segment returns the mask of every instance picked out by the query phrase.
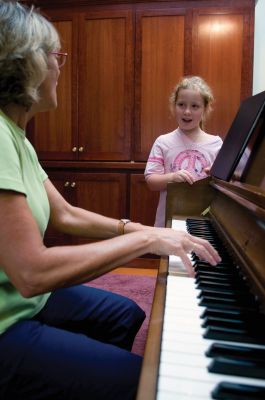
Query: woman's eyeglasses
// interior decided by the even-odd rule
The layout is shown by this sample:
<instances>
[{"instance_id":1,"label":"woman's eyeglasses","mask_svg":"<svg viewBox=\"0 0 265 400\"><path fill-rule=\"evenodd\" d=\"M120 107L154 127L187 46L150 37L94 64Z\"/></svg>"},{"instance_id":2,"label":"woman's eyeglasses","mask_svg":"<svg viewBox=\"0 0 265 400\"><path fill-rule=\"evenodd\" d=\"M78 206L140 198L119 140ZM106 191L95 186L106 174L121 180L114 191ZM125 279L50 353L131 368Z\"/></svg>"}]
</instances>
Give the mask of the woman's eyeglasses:
<instances>
[{"instance_id":1,"label":"woman's eyeglasses","mask_svg":"<svg viewBox=\"0 0 265 400\"><path fill-rule=\"evenodd\" d=\"M68 53L54 51L50 53L54 55L55 55L58 65L59 69L60 68L65 64Z\"/></svg>"}]
</instances>

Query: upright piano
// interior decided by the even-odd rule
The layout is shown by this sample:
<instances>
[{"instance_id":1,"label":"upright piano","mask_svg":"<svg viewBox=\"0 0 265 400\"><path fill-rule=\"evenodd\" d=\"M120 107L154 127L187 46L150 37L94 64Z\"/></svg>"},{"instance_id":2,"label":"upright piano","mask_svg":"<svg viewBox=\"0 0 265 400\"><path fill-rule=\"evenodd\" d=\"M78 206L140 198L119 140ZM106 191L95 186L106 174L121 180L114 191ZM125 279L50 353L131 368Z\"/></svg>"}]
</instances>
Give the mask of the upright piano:
<instances>
[{"instance_id":1,"label":"upright piano","mask_svg":"<svg viewBox=\"0 0 265 400\"><path fill-rule=\"evenodd\" d=\"M169 183L167 190L166 219L167 226L176 229L184 229L191 233L208 239L218 250L222 258L221 263L214 267L198 260L195 254L190 255L195 271L195 278L188 278L181 261L177 256L162 257L159 268L137 396L137 400L191 400L224 399L228 400L265 399L265 182L265 91L243 101L225 139L208 178L198 181L192 185Z\"/></svg>"}]
</instances>

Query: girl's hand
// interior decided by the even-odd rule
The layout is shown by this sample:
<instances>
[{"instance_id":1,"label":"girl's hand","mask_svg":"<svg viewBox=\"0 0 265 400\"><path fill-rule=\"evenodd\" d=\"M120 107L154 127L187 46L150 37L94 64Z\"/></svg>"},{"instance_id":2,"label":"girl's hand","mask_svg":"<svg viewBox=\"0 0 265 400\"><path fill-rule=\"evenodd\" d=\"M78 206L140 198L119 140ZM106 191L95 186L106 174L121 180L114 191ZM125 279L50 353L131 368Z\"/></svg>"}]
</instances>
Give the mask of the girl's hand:
<instances>
[{"instance_id":1,"label":"girl's hand","mask_svg":"<svg viewBox=\"0 0 265 400\"><path fill-rule=\"evenodd\" d=\"M175 171L177 172L172 173L172 182L187 182L192 185L193 184L195 180L191 173L189 171L182 169L184 170Z\"/></svg>"},{"instance_id":2,"label":"girl's hand","mask_svg":"<svg viewBox=\"0 0 265 400\"><path fill-rule=\"evenodd\" d=\"M210 173L211 167L207 167L203 169L203 172L207 174L208 176Z\"/></svg>"}]
</instances>

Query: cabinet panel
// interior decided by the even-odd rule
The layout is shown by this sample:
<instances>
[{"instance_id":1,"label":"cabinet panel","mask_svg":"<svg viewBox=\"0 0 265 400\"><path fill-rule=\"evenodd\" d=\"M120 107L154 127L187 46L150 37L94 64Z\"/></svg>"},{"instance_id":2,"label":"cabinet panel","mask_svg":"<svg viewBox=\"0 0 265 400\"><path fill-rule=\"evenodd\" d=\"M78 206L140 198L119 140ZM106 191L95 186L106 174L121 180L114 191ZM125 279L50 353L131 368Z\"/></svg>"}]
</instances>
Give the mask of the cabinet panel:
<instances>
[{"instance_id":1,"label":"cabinet panel","mask_svg":"<svg viewBox=\"0 0 265 400\"><path fill-rule=\"evenodd\" d=\"M150 191L150 189L148 188L143 174L131 174L130 197L130 218L132 221L139 222L143 224L153 226L155 221L156 210L157 208L159 196L159 192Z\"/></svg>"},{"instance_id":2,"label":"cabinet panel","mask_svg":"<svg viewBox=\"0 0 265 400\"><path fill-rule=\"evenodd\" d=\"M192 69L194 73L203 76L213 89L215 98L214 111L211 118L207 124L207 131L225 137L240 104L242 97L251 94L249 85L249 93L245 94L244 92L247 88L243 87L245 76L243 53L248 52L247 59L252 59L251 44L247 38L248 34L249 24L243 13L225 10L215 10L197 11L194 16L193 33Z\"/></svg>"},{"instance_id":3,"label":"cabinet panel","mask_svg":"<svg viewBox=\"0 0 265 400\"><path fill-rule=\"evenodd\" d=\"M94 212L102 214L109 217L120 219L125 215L126 205L126 196L124 195L126 192L126 175L117 173L80 173L75 176L77 203L81 208L84 208Z\"/></svg>"},{"instance_id":4,"label":"cabinet panel","mask_svg":"<svg viewBox=\"0 0 265 400\"><path fill-rule=\"evenodd\" d=\"M58 190L70 204L110 217L120 219L126 215L126 196L123 194L126 193L126 175L118 173L79 173L63 171L47 171L50 179ZM45 243L48 245L82 243L84 240L59 233L49 227L46 233Z\"/></svg>"},{"instance_id":5,"label":"cabinet panel","mask_svg":"<svg viewBox=\"0 0 265 400\"><path fill-rule=\"evenodd\" d=\"M176 124L174 118L171 114L169 107L169 97L177 81L184 74L184 15L179 15L182 11L168 10L155 10L147 12L137 12L137 28L136 55L136 120L135 143L135 160L146 160L149 154L152 145L157 136L161 134L166 133L174 129Z\"/></svg>"},{"instance_id":6,"label":"cabinet panel","mask_svg":"<svg viewBox=\"0 0 265 400\"><path fill-rule=\"evenodd\" d=\"M63 18L58 22L54 16L53 22L60 34L62 45L62 51L67 52L68 56L67 60L61 71L58 83L57 92L57 97L58 105L57 109L47 112L38 114L34 119L34 144L41 159L75 159L77 153L73 149L76 141L74 138L76 131L76 105L73 100L76 96L74 84L75 78L74 70L76 67L75 55L74 34L73 20L67 17Z\"/></svg>"},{"instance_id":7,"label":"cabinet panel","mask_svg":"<svg viewBox=\"0 0 265 400\"><path fill-rule=\"evenodd\" d=\"M84 20L80 17L80 45L79 92L79 146L83 147L83 152L79 154L79 159L102 160L130 160L130 152L132 96L133 62L133 55L132 16L131 12L104 12L98 13L86 13Z\"/></svg>"},{"instance_id":8,"label":"cabinet panel","mask_svg":"<svg viewBox=\"0 0 265 400\"><path fill-rule=\"evenodd\" d=\"M71 177L68 172L61 171L57 173L54 173L47 171L49 178L52 182L55 187L70 204L73 204L73 193L71 184L72 182ZM69 235L64 234L57 231L49 225L48 225L47 229L45 233L44 242L47 247L58 245L69 245L74 243L73 238Z\"/></svg>"}]
</instances>

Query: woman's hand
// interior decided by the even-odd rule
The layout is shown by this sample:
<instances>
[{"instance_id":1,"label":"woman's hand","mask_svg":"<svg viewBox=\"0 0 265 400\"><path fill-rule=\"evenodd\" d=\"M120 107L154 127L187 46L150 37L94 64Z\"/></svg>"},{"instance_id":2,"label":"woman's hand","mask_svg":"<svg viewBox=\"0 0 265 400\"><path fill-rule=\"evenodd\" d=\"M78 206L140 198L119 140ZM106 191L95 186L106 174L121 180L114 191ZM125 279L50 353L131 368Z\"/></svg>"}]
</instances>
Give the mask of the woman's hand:
<instances>
[{"instance_id":1,"label":"woman's hand","mask_svg":"<svg viewBox=\"0 0 265 400\"><path fill-rule=\"evenodd\" d=\"M153 228L153 235L155 235L156 240L154 240L150 252L161 256L174 255L179 256L181 259L190 276L194 276L192 264L187 254L191 252L195 252L199 258L205 261L210 263L211 265L215 265L222 260L217 252L208 241L191 235L187 232L179 231L169 228ZM149 230L149 234L151 233Z\"/></svg>"}]
</instances>

